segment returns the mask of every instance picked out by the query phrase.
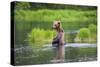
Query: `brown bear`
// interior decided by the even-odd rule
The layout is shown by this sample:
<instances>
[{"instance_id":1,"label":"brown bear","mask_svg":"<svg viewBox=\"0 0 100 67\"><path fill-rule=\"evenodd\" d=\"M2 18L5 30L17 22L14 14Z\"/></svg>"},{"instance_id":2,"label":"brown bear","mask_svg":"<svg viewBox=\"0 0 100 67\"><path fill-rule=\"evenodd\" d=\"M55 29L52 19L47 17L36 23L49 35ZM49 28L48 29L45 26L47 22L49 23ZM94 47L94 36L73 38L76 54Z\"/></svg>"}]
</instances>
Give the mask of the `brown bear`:
<instances>
[{"instance_id":1,"label":"brown bear","mask_svg":"<svg viewBox=\"0 0 100 67\"><path fill-rule=\"evenodd\" d=\"M59 20L53 22L53 29L55 29L57 33L55 37L54 39L53 37L52 46L54 47L55 55L55 62L63 62L64 60L65 51L64 44L64 31L61 24L61 21L57 21Z\"/></svg>"}]
</instances>

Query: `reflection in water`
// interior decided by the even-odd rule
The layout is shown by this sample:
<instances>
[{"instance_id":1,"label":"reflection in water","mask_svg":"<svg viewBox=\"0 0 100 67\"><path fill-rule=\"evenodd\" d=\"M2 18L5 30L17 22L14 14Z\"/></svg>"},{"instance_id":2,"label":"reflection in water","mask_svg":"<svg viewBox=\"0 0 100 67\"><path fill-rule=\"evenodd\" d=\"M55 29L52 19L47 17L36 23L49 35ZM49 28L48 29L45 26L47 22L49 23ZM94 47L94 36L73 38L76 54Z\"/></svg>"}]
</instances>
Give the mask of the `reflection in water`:
<instances>
[{"instance_id":1,"label":"reflection in water","mask_svg":"<svg viewBox=\"0 0 100 67\"><path fill-rule=\"evenodd\" d=\"M92 48L79 48L67 47L69 48L65 48L67 49L66 52L66 58L67 60L66 61L74 62L79 61L91 61L96 60L96 55L97 51L96 53L96 47Z\"/></svg>"},{"instance_id":2,"label":"reflection in water","mask_svg":"<svg viewBox=\"0 0 100 67\"><path fill-rule=\"evenodd\" d=\"M15 50L15 61L16 65L20 65L35 64L41 64L52 63L50 61L54 58L54 54L51 46L49 45L45 45L44 47L40 48L33 48L29 46L17 48ZM97 58L97 49L96 44L90 44L92 45L88 44L86 45L85 43L84 45L82 44L77 45L79 44L71 44L69 45L71 46L65 45L65 62L72 62L87 61L95 61ZM76 45L76 47L74 46Z\"/></svg>"}]
</instances>

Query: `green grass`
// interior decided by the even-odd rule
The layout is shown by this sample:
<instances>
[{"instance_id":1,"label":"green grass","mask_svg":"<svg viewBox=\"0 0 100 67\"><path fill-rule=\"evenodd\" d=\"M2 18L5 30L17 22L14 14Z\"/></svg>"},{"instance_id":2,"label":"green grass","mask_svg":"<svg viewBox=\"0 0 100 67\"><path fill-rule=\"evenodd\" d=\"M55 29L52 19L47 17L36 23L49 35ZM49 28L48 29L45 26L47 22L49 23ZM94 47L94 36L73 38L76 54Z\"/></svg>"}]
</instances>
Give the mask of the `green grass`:
<instances>
[{"instance_id":1,"label":"green grass","mask_svg":"<svg viewBox=\"0 0 100 67\"><path fill-rule=\"evenodd\" d=\"M42 45L47 43L51 43L53 38L55 34L56 33L52 30L47 30L36 28L32 29L32 30L28 35L28 39L29 43L33 45L34 46L42 46Z\"/></svg>"},{"instance_id":2,"label":"green grass","mask_svg":"<svg viewBox=\"0 0 100 67\"><path fill-rule=\"evenodd\" d=\"M73 22L78 21L82 21L95 20L96 18L96 11L95 10L91 11L87 10L89 11L84 11L70 10L65 10L67 9L62 10L58 9L60 10L54 10L46 9L42 9L40 10L35 11L33 10L16 10L15 13L16 17L15 15L15 20L21 22L23 21L28 22L48 22L46 23L51 22L52 22L56 19L59 19L63 22L70 22L70 21L72 22L75 21Z\"/></svg>"},{"instance_id":3,"label":"green grass","mask_svg":"<svg viewBox=\"0 0 100 67\"><path fill-rule=\"evenodd\" d=\"M46 29L50 29L52 26L53 21L58 19L61 20L63 28L66 30L71 30L75 29L73 30L77 29L76 30L83 27L88 27L88 25L94 23L92 24L96 24L97 20L96 19L96 10L94 10L88 11L90 10L85 11L69 10L65 9L59 10L61 9L57 10L43 9L39 10L35 10L37 11L31 10L15 10L15 21L17 24L20 24L20 26L18 25L18 27L16 26L18 29L22 29L23 31L23 25L24 27L24 28L28 29L30 28L37 27Z\"/></svg>"}]
</instances>

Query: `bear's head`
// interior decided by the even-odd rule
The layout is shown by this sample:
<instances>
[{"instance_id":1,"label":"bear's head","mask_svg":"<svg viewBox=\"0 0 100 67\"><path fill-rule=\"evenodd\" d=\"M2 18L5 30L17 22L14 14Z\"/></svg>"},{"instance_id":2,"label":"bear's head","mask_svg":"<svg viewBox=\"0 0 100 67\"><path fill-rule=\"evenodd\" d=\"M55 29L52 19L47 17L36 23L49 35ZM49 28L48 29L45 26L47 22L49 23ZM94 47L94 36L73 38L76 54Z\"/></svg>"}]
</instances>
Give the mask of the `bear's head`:
<instances>
[{"instance_id":1,"label":"bear's head","mask_svg":"<svg viewBox=\"0 0 100 67\"><path fill-rule=\"evenodd\" d=\"M61 22L59 21L54 21L53 24L53 29L60 29L61 27Z\"/></svg>"}]
</instances>

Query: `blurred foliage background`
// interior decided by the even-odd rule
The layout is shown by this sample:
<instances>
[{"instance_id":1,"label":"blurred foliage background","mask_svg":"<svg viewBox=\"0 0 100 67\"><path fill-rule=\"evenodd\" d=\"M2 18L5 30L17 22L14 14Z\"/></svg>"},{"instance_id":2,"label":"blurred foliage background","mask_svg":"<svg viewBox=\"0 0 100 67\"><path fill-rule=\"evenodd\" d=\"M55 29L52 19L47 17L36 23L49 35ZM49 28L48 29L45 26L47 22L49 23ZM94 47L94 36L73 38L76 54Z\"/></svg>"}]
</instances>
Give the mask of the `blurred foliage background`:
<instances>
[{"instance_id":1,"label":"blurred foliage background","mask_svg":"<svg viewBox=\"0 0 100 67\"><path fill-rule=\"evenodd\" d=\"M68 43L73 43L77 42L82 43L96 43L97 39L97 7L93 6L86 6L74 5L58 4L43 3L39 3L23 2L14 2L15 6L14 11L14 19L15 29L15 44L17 44L17 46L31 44L35 43L39 44L39 42L41 46L41 44L50 43L51 43L52 39L55 35L55 31L53 31L52 26L54 20L61 20L61 22L65 32L65 41Z\"/></svg>"}]
</instances>

